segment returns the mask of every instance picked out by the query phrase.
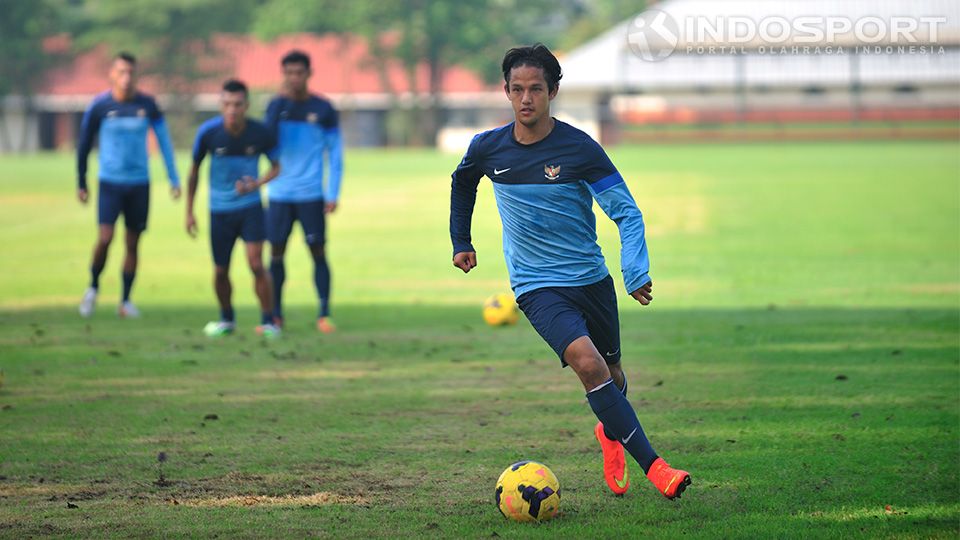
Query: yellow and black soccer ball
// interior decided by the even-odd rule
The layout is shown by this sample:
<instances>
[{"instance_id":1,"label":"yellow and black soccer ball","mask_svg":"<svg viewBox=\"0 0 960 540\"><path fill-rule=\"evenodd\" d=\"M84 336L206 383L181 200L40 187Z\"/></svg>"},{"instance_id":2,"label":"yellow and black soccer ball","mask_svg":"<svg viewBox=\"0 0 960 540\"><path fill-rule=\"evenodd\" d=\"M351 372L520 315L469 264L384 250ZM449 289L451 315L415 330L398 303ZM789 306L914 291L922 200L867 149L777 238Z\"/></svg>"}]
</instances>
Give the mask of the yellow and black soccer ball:
<instances>
[{"instance_id":1,"label":"yellow and black soccer ball","mask_svg":"<svg viewBox=\"0 0 960 540\"><path fill-rule=\"evenodd\" d=\"M507 518L520 522L545 521L557 516L560 504L560 487L558 479L548 467L540 463L532 461L520 461L510 466L501 474L496 483L495 498L498 509Z\"/></svg>"},{"instance_id":2,"label":"yellow and black soccer ball","mask_svg":"<svg viewBox=\"0 0 960 540\"><path fill-rule=\"evenodd\" d=\"M519 319L519 311L513 295L506 293L499 293L490 297L484 302L483 309L483 317L486 323L492 326L499 326L516 324Z\"/></svg>"}]
</instances>

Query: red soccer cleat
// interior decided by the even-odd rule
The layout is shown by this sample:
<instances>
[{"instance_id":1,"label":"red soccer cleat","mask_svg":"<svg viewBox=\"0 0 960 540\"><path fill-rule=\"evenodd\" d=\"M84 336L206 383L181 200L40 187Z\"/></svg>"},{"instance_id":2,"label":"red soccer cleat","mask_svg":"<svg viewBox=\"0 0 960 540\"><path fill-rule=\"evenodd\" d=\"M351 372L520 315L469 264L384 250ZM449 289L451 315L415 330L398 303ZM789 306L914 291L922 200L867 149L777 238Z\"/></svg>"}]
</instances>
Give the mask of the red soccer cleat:
<instances>
[{"instance_id":1,"label":"red soccer cleat","mask_svg":"<svg viewBox=\"0 0 960 540\"><path fill-rule=\"evenodd\" d=\"M615 495L620 496L625 494L629 488L629 476L625 459L623 447L619 441L611 440L606 437L602 423L598 422L595 428L595 435L601 446L604 460L604 478L608 486Z\"/></svg>"},{"instance_id":2,"label":"red soccer cleat","mask_svg":"<svg viewBox=\"0 0 960 540\"><path fill-rule=\"evenodd\" d=\"M319 332L326 334L330 334L336 331L336 327L332 321L329 317L320 317L317 321L316 325Z\"/></svg>"},{"instance_id":3,"label":"red soccer cleat","mask_svg":"<svg viewBox=\"0 0 960 540\"><path fill-rule=\"evenodd\" d=\"M669 499L680 498L685 489L692 483L689 473L685 471L672 468L661 458L658 457L654 462L647 473L647 477L662 494Z\"/></svg>"}]
</instances>

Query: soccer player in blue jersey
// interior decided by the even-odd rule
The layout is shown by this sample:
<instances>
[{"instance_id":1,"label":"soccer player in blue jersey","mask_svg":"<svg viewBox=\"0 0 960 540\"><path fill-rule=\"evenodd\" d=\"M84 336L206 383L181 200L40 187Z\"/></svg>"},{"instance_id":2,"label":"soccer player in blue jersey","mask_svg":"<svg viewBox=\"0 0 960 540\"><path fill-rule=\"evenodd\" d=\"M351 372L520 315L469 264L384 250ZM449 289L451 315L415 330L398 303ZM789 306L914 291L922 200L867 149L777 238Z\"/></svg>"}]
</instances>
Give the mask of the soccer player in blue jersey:
<instances>
[{"instance_id":1,"label":"soccer player in blue jersey","mask_svg":"<svg viewBox=\"0 0 960 540\"><path fill-rule=\"evenodd\" d=\"M679 497L690 483L689 473L670 467L652 448L626 396L627 382L622 369L618 314L614 286L597 242L593 199L618 226L622 245L621 261L627 292L643 306L652 302L652 284L642 216L624 180L600 146L585 133L550 116L550 103L558 93L561 70L558 61L545 46L512 48L503 59L504 90L513 107L515 122L475 136L452 178L450 228L455 266L466 273L477 265L477 255L471 243L471 222L479 180L483 175L491 179L503 227L503 247L512 286L519 305L536 330L558 355L563 366L571 366L584 386L590 406L600 421L594 431L604 455L604 474L607 486L620 496L630 487L623 448L631 454L657 489L667 498Z\"/></svg>"},{"instance_id":2,"label":"soccer player in blue jersey","mask_svg":"<svg viewBox=\"0 0 960 540\"><path fill-rule=\"evenodd\" d=\"M268 105L265 122L277 137L280 150L281 173L268 189L268 233L271 246L271 263L276 319L283 324L282 291L286 275L284 255L294 222L299 221L314 262L314 281L319 300L317 327L323 333L333 332L335 327L330 318L330 270L325 254L325 215L332 213L337 209L343 166L342 143L337 112L328 100L308 92L307 82L311 75L310 58L302 51L290 51L281 61L284 80L284 93L274 98ZM324 175L324 156L328 160L328 175Z\"/></svg>"},{"instance_id":3,"label":"soccer player in blue jersey","mask_svg":"<svg viewBox=\"0 0 960 540\"><path fill-rule=\"evenodd\" d=\"M126 229L126 253L122 270L122 295L117 314L122 317L139 317L139 312L130 299L138 262L138 246L141 235L146 230L149 205L149 187L147 131L153 129L163 155L174 200L180 197L180 185L175 166L173 148L164 117L153 97L139 92L136 86L136 58L128 53L120 53L113 59L109 74L111 89L98 95L87 109L82 120L77 152L78 180L77 198L85 205L89 198L87 179L88 157L95 139L99 139L98 237L94 248L91 266L91 282L80 303L79 310L81 316L88 317L93 314L99 289L99 278L104 268L118 217L123 213Z\"/></svg>"},{"instance_id":4,"label":"soccer player in blue jersey","mask_svg":"<svg viewBox=\"0 0 960 540\"><path fill-rule=\"evenodd\" d=\"M245 117L250 103L246 84L236 80L228 80L223 85L221 95L221 115L205 122L198 130L193 149L193 160L188 183L186 211L186 230L194 238L197 233L197 224L193 210L200 166L206 155L210 155L209 181L210 235L215 271L214 287L220 308L220 319L207 324L204 331L208 336L217 337L232 334L236 327L229 270L233 247L238 237L245 241L247 262L254 278L254 288L261 307L261 324L255 328L258 334L271 338L279 336L281 330L274 324L271 282L262 262L262 249L266 234L265 220L259 188L276 177L280 169L275 138L266 125ZM264 176L259 176L260 155L266 155L272 166Z\"/></svg>"}]
</instances>

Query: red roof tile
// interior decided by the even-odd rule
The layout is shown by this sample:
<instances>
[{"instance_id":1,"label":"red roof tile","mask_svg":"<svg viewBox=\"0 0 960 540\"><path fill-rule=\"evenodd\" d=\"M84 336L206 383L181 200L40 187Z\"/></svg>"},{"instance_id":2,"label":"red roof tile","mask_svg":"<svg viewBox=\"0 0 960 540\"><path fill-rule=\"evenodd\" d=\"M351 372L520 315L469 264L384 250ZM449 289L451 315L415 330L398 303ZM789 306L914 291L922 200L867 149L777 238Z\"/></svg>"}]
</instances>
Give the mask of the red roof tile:
<instances>
[{"instance_id":1,"label":"red roof tile","mask_svg":"<svg viewBox=\"0 0 960 540\"><path fill-rule=\"evenodd\" d=\"M199 93L218 92L222 79L232 76L242 80L254 90L273 92L279 89L282 81L280 60L285 53L294 48L302 50L310 55L314 74L310 81L311 91L324 94L386 93L364 39L358 36L298 34L280 37L270 42L263 42L250 36L218 35L211 41L218 54L201 59L201 65L214 74L196 85ZM78 95L99 93L107 88L107 74L111 55L106 46L101 46L78 56L73 62L53 71L40 93L51 95ZM459 93L496 91L497 87L485 84L476 74L462 67L455 66L447 69L442 86L444 93ZM410 87L404 67L396 62L389 62L387 70L388 79L397 93L407 93ZM425 93L428 87L429 71L425 63L416 68L416 86L418 93ZM141 79L140 86L145 92L162 93L158 78L147 73Z\"/></svg>"}]
</instances>

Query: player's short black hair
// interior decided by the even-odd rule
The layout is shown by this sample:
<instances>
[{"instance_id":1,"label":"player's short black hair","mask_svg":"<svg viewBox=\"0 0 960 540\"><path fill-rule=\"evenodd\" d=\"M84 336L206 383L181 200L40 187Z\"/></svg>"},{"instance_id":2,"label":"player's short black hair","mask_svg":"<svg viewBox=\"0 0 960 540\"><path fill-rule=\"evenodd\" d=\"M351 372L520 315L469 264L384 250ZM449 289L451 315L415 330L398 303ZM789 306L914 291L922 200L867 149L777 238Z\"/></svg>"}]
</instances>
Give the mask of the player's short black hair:
<instances>
[{"instance_id":1,"label":"player's short black hair","mask_svg":"<svg viewBox=\"0 0 960 540\"><path fill-rule=\"evenodd\" d=\"M132 65L136 65L137 61L135 56L131 53L126 51L122 51L117 53L114 57L114 61L118 60L122 60Z\"/></svg>"},{"instance_id":2,"label":"player's short black hair","mask_svg":"<svg viewBox=\"0 0 960 540\"><path fill-rule=\"evenodd\" d=\"M518 47L510 49L503 58L502 69L505 82L509 84L511 70L517 67L528 66L542 69L550 92L555 91L562 76L561 68L557 59L549 49L541 43L536 43L531 46Z\"/></svg>"},{"instance_id":3,"label":"player's short black hair","mask_svg":"<svg viewBox=\"0 0 960 540\"><path fill-rule=\"evenodd\" d=\"M291 50L281 59L281 65L284 66L291 64L303 64L308 70L310 67L310 57L305 52L298 50Z\"/></svg>"},{"instance_id":4,"label":"player's short black hair","mask_svg":"<svg viewBox=\"0 0 960 540\"><path fill-rule=\"evenodd\" d=\"M237 79L228 79L223 83L222 87L222 91L232 93L243 93L245 98L248 98L249 94L248 88L246 84L241 81Z\"/></svg>"}]
</instances>

